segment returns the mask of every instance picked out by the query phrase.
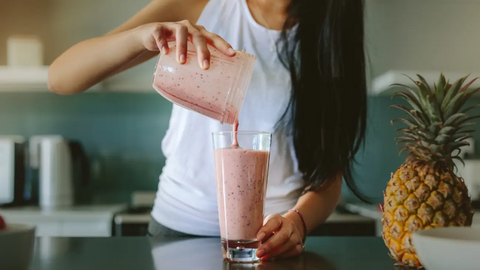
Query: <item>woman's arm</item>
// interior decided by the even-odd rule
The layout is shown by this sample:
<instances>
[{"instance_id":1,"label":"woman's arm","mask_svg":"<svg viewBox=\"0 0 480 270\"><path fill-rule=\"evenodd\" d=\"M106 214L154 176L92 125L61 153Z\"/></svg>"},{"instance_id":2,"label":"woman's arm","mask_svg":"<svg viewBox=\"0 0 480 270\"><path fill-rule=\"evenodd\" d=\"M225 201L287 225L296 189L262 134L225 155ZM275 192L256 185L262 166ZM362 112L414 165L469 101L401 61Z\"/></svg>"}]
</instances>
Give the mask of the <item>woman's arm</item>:
<instances>
[{"instance_id":1,"label":"woman's arm","mask_svg":"<svg viewBox=\"0 0 480 270\"><path fill-rule=\"evenodd\" d=\"M325 222L334 210L340 199L342 183L342 176L339 174L333 182L326 188L321 187L315 191L309 192L300 197L295 207L302 215L306 224L307 232L304 232L302 219L298 213L294 212L287 212L282 216L278 214L269 215L265 220L265 224L258 232L257 236L258 240L269 239L261 245L257 251L257 256L267 260L270 258L284 258L299 255L302 251L302 240L305 233L307 234ZM272 237L273 231L275 233Z\"/></svg>"},{"instance_id":2,"label":"woman's arm","mask_svg":"<svg viewBox=\"0 0 480 270\"><path fill-rule=\"evenodd\" d=\"M342 176L338 175L334 182L326 189L319 189L313 192L309 192L300 197L295 207L303 216L306 224L307 230L306 235L325 222L335 209L339 201L341 195L342 181ZM296 227L300 230L302 237L304 236L302 220L297 212L288 212L282 216L295 222Z\"/></svg>"},{"instance_id":3,"label":"woman's arm","mask_svg":"<svg viewBox=\"0 0 480 270\"><path fill-rule=\"evenodd\" d=\"M61 94L72 94L81 92L107 78L120 72L144 62L158 54L158 50L152 51L147 49L142 38L142 34L148 35L147 30L138 26L156 22L174 22L185 20L195 23L208 0L151 0L153 1L125 23L104 36L89 39L78 43L67 50L52 63L49 70L48 86L51 91Z\"/></svg>"}]
</instances>

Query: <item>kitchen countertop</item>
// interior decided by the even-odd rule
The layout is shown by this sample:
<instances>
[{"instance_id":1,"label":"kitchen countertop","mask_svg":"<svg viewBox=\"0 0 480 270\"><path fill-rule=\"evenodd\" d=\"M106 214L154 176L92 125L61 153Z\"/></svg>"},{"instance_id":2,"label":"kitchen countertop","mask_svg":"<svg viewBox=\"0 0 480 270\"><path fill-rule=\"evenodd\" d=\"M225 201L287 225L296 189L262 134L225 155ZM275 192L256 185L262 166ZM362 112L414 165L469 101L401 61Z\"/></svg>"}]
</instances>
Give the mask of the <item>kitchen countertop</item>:
<instances>
[{"instance_id":1,"label":"kitchen countertop","mask_svg":"<svg viewBox=\"0 0 480 270\"><path fill-rule=\"evenodd\" d=\"M327 270L377 270L396 269L395 263L387 254L387 250L381 238L377 237L307 237L306 250L302 255L292 258L252 265L238 264L227 264L223 262L219 238L172 238L124 237L120 238L112 237L110 238L37 238L36 247L31 270L81 270L85 269L120 270L126 269L133 270L166 270L170 269L181 270L193 269L198 270L248 270L263 270L267 269L284 270L293 270L297 269L308 270L318 269Z\"/></svg>"},{"instance_id":2,"label":"kitchen countertop","mask_svg":"<svg viewBox=\"0 0 480 270\"><path fill-rule=\"evenodd\" d=\"M41 208L37 206L23 206L8 208L0 208L0 214L7 219L23 220L25 219L38 222L45 220L48 221L54 220L73 221L84 221L92 219L113 219L114 214L127 209L127 204L110 204L108 205L78 205L49 210Z\"/></svg>"},{"instance_id":3,"label":"kitchen countertop","mask_svg":"<svg viewBox=\"0 0 480 270\"><path fill-rule=\"evenodd\" d=\"M328 223L341 223L364 222L370 222L372 219L368 217L365 217L361 215L354 214L336 213L332 213L325 222ZM125 214L119 214L115 216L114 221L118 224L123 222L134 223L146 223L150 221L151 217L149 213L138 215L132 215L127 213Z\"/></svg>"},{"instance_id":4,"label":"kitchen countertop","mask_svg":"<svg viewBox=\"0 0 480 270\"><path fill-rule=\"evenodd\" d=\"M378 207L378 205L372 205L361 203L349 203L345 205L345 209L353 213L376 220L381 222L382 217L382 213ZM480 211L478 210L474 210L474 214L472 224L472 226L480 226Z\"/></svg>"}]
</instances>

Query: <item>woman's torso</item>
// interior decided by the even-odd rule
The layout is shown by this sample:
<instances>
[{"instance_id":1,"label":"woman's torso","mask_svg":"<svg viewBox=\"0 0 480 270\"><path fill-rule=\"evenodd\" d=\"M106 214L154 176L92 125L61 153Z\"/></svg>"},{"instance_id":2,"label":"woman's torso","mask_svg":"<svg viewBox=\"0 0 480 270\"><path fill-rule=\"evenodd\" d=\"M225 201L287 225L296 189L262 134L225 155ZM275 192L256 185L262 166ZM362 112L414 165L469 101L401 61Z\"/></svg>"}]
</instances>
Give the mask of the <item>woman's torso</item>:
<instances>
[{"instance_id":1,"label":"woman's torso","mask_svg":"<svg viewBox=\"0 0 480 270\"><path fill-rule=\"evenodd\" d=\"M172 111L169 128L162 144L162 150L167 159L160 178L159 187L152 214L156 220L166 226L185 233L216 236L219 232L216 187L211 133L216 131L231 130L231 126L225 125L199 114L174 105ZM205 7L197 23L204 26L208 31L218 34L239 51L245 48L247 52L256 56L257 60L251 82L239 118L239 130L253 130L273 132L275 125L287 107L290 95L290 74L282 65L275 51L271 51L273 41L279 37L280 31L268 30L255 22L251 15L245 0L211 0ZM303 180L298 172L291 138L280 132L273 135L265 214L284 212L295 205L303 185Z\"/></svg>"}]
</instances>

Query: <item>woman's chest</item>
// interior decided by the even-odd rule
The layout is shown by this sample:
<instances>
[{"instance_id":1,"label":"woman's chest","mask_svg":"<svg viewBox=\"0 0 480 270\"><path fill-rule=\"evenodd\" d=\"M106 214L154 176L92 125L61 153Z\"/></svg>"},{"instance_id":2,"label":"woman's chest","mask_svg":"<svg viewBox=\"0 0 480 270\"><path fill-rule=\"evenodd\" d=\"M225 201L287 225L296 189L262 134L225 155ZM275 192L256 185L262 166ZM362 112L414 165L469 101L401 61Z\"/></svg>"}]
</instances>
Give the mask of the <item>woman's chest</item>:
<instances>
[{"instance_id":1,"label":"woman's chest","mask_svg":"<svg viewBox=\"0 0 480 270\"><path fill-rule=\"evenodd\" d=\"M243 105L239 118L240 124L248 122L252 122L252 125L241 126L242 129L256 129L261 128L265 131L272 131L275 125L283 114L288 106L291 90L290 77L288 73L279 71L279 69L284 67L276 67L278 68L254 70L251 80Z\"/></svg>"},{"instance_id":2,"label":"woman's chest","mask_svg":"<svg viewBox=\"0 0 480 270\"><path fill-rule=\"evenodd\" d=\"M291 84L290 73L283 65L279 59L277 52L271 50L272 37L265 32L265 29L259 29L249 21L239 2L235 3L225 4L215 8L217 12L215 17L205 16L209 14L204 14L198 23L204 25L208 31L215 33L223 38L236 50L244 50L248 53L256 56L256 62L245 99L239 117L240 129L244 130L249 129L261 129L264 131L271 131L287 108L291 93ZM234 8L237 4L238 8Z\"/></svg>"}]
</instances>

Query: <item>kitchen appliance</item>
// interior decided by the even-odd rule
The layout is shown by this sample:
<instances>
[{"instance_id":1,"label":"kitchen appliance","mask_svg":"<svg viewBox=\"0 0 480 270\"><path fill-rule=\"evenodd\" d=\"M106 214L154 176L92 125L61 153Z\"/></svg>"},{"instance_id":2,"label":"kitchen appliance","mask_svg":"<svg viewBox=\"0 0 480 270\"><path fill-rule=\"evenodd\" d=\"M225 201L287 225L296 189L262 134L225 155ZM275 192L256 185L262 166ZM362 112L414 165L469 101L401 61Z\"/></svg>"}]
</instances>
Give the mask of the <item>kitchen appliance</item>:
<instances>
[{"instance_id":1,"label":"kitchen appliance","mask_svg":"<svg viewBox=\"0 0 480 270\"><path fill-rule=\"evenodd\" d=\"M22 205L30 198L26 183L25 182L25 139L21 136L1 136L0 139L0 204L2 207Z\"/></svg>"},{"instance_id":2,"label":"kitchen appliance","mask_svg":"<svg viewBox=\"0 0 480 270\"><path fill-rule=\"evenodd\" d=\"M148 226L151 216L151 212L154 202L156 194L155 192L147 191L137 191L132 193L131 201L130 205L127 209L116 214L113 221L113 236L117 237L130 236L146 236L148 231Z\"/></svg>"},{"instance_id":3,"label":"kitchen appliance","mask_svg":"<svg viewBox=\"0 0 480 270\"><path fill-rule=\"evenodd\" d=\"M7 38L7 65L16 67L23 66L21 67L30 66L42 66L44 61L43 56L43 44L39 37L34 35L13 35Z\"/></svg>"},{"instance_id":4,"label":"kitchen appliance","mask_svg":"<svg viewBox=\"0 0 480 270\"><path fill-rule=\"evenodd\" d=\"M50 136L35 136L30 139L29 147L30 153L30 168L31 172L30 176L35 179L38 184L38 201L40 206L45 209L69 206L73 205L78 199L80 195L78 189L87 184L89 176L89 166L87 157L80 142L68 140L59 135L52 135Z\"/></svg>"}]
</instances>

